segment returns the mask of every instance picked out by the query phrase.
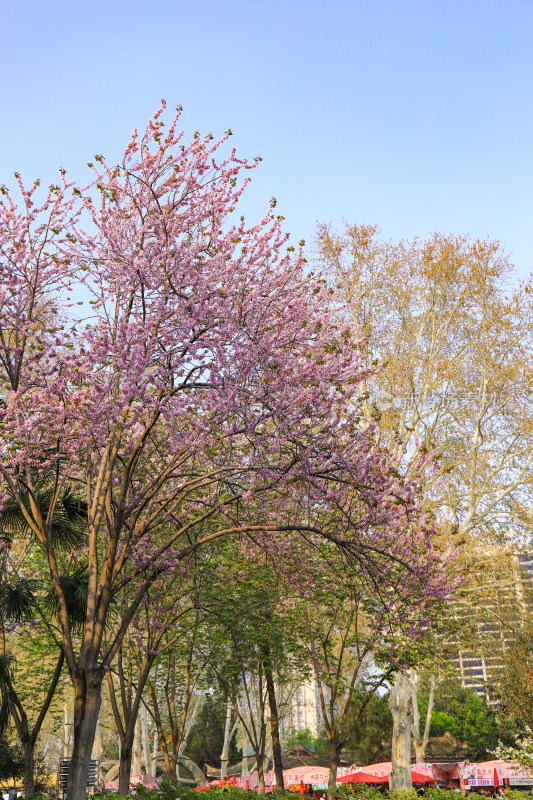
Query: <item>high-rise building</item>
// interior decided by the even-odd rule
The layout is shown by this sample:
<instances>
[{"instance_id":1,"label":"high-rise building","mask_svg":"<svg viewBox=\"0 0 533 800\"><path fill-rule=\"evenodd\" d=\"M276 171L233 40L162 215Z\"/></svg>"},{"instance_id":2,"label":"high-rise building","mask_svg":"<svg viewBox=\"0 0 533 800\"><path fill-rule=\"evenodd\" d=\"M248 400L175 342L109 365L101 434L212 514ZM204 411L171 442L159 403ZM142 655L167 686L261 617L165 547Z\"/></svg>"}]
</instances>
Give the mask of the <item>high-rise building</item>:
<instances>
[{"instance_id":1,"label":"high-rise building","mask_svg":"<svg viewBox=\"0 0 533 800\"><path fill-rule=\"evenodd\" d=\"M323 725L323 719L320 706L320 699L318 693L318 687L314 678L310 678L305 681L296 685L292 694L292 699L288 710L283 720L283 726L286 731L291 731L295 732L303 730L309 731L313 736L317 736Z\"/></svg>"},{"instance_id":2,"label":"high-rise building","mask_svg":"<svg viewBox=\"0 0 533 800\"><path fill-rule=\"evenodd\" d=\"M490 700L494 700L494 688L502 669L507 651L516 641L529 613L533 610L533 555L523 550L511 535L506 546L487 545L478 549L471 557L466 567L468 578L465 588L465 599L456 603L457 614L464 614L465 624L468 628L471 646L462 644L453 660L454 667L462 685L486 696Z\"/></svg>"}]
</instances>

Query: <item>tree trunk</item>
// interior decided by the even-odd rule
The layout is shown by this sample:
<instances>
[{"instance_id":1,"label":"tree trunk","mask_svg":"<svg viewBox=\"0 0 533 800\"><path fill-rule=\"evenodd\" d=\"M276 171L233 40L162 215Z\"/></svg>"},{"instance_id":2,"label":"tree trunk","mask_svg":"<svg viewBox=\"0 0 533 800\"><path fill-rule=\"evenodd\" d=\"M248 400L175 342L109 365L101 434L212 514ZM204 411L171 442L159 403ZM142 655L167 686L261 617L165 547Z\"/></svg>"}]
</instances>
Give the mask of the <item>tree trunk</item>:
<instances>
[{"instance_id":1,"label":"tree trunk","mask_svg":"<svg viewBox=\"0 0 533 800\"><path fill-rule=\"evenodd\" d=\"M65 698L64 705L64 712L63 735L63 757L64 759L68 758L69 752L70 730L67 702Z\"/></svg>"},{"instance_id":2,"label":"tree trunk","mask_svg":"<svg viewBox=\"0 0 533 800\"><path fill-rule=\"evenodd\" d=\"M412 734L416 763L425 761L425 754L429 738L431 723L431 719L434 702L435 676L430 676L428 703L425 725L423 734L420 733L420 716L418 706L418 695L419 673L413 668L409 670L409 679L411 692L412 712Z\"/></svg>"},{"instance_id":3,"label":"tree trunk","mask_svg":"<svg viewBox=\"0 0 533 800\"><path fill-rule=\"evenodd\" d=\"M258 774L259 790L259 794L264 795L265 793L265 783L263 765L263 761L262 754L258 751L255 752L256 762L256 766Z\"/></svg>"},{"instance_id":4,"label":"tree trunk","mask_svg":"<svg viewBox=\"0 0 533 800\"><path fill-rule=\"evenodd\" d=\"M142 766L141 750L142 746L141 741L141 722L139 713L137 713L134 729L132 765L132 771L134 776L137 776L141 774Z\"/></svg>"},{"instance_id":5,"label":"tree trunk","mask_svg":"<svg viewBox=\"0 0 533 800\"><path fill-rule=\"evenodd\" d=\"M273 761L276 780L276 788L284 790L283 768L282 763L281 748L279 730L279 721L274 681L272 671L270 657L270 652L267 645L265 652L264 668L270 712L270 719Z\"/></svg>"},{"instance_id":6,"label":"tree trunk","mask_svg":"<svg viewBox=\"0 0 533 800\"><path fill-rule=\"evenodd\" d=\"M248 734L244 725L243 726L243 738L242 765L241 774L243 778L248 778L249 776L248 750L249 746L249 739Z\"/></svg>"},{"instance_id":7,"label":"tree trunk","mask_svg":"<svg viewBox=\"0 0 533 800\"><path fill-rule=\"evenodd\" d=\"M95 734L95 736L92 753L92 758L101 761L102 755L102 739L101 716L101 708L99 713Z\"/></svg>"},{"instance_id":8,"label":"tree trunk","mask_svg":"<svg viewBox=\"0 0 533 800\"><path fill-rule=\"evenodd\" d=\"M160 709L154 680L150 680L147 674L146 683L151 701L149 711L157 730L157 734L163 755L166 774L171 781L175 782L177 777L177 768L180 763L191 771L198 768L198 775L193 772L196 781L205 786L205 777L196 765L191 769L187 765L188 760L183 754L193 722L204 698L203 693L195 696L194 689L196 682L196 677L190 673L193 654L191 649L189 653L186 682L187 686L183 700L183 708L180 714L177 713L176 702L175 655L169 651L167 668L163 686L168 715L166 720L169 724L171 737L167 739L163 727L162 714ZM192 708L194 697L196 701ZM141 685L139 680L136 685Z\"/></svg>"},{"instance_id":9,"label":"tree trunk","mask_svg":"<svg viewBox=\"0 0 533 800\"><path fill-rule=\"evenodd\" d=\"M133 743L131 735L126 734L122 745L119 768L119 783L118 792L119 796L124 796L129 794L130 790L130 779L132 772Z\"/></svg>"},{"instance_id":10,"label":"tree trunk","mask_svg":"<svg viewBox=\"0 0 533 800\"><path fill-rule=\"evenodd\" d=\"M72 758L70 767L67 793L69 800L85 800L88 772L101 700L101 686L105 670L97 668L88 668L86 669L79 669L74 677L74 728Z\"/></svg>"},{"instance_id":11,"label":"tree trunk","mask_svg":"<svg viewBox=\"0 0 533 800\"><path fill-rule=\"evenodd\" d=\"M34 783L34 743L29 736L23 743L24 755L24 798L33 798L35 794Z\"/></svg>"},{"instance_id":12,"label":"tree trunk","mask_svg":"<svg viewBox=\"0 0 533 800\"><path fill-rule=\"evenodd\" d=\"M390 789L404 789L412 787L411 770L411 732L412 710L411 690L408 676L403 673L396 673L394 682L391 689L388 703L393 719L392 752L392 771L390 777Z\"/></svg>"},{"instance_id":13,"label":"tree trunk","mask_svg":"<svg viewBox=\"0 0 533 800\"><path fill-rule=\"evenodd\" d=\"M336 778L339 759L339 754L337 750L336 742L330 739L328 753L329 766L328 787L327 795L329 800L334 800L336 789Z\"/></svg>"},{"instance_id":14,"label":"tree trunk","mask_svg":"<svg viewBox=\"0 0 533 800\"><path fill-rule=\"evenodd\" d=\"M179 778L179 769L180 761L184 756L184 752L186 748L189 736L198 714L198 713L202 706L204 698L204 695L196 695L196 701L193 707L192 712L187 715L185 720L182 715L182 723L180 726L180 741L176 740L173 744L176 766L176 778Z\"/></svg>"},{"instance_id":15,"label":"tree trunk","mask_svg":"<svg viewBox=\"0 0 533 800\"><path fill-rule=\"evenodd\" d=\"M155 775L153 771L152 760L149 743L149 737L147 713L146 707L141 704L140 711L140 716L142 732L142 740L144 759L146 774Z\"/></svg>"},{"instance_id":16,"label":"tree trunk","mask_svg":"<svg viewBox=\"0 0 533 800\"><path fill-rule=\"evenodd\" d=\"M12 713L18 736L22 746L24 754L24 795L29 798L34 796L34 750L35 740L30 734L27 716L19 701L16 705Z\"/></svg>"},{"instance_id":17,"label":"tree trunk","mask_svg":"<svg viewBox=\"0 0 533 800\"><path fill-rule=\"evenodd\" d=\"M188 757L183 755L179 755L177 759L192 775L194 779L201 788L207 785L207 781L204 773L198 765L193 760Z\"/></svg>"},{"instance_id":18,"label":"tree trunk","mask_svg":"<svg viewBox=\"0 0 533 800\"><path fill-rule=\"evenodd\" d=\"M224 732L224 739L221 757L221 780L227 777L229 760L230 735L231 729L232 704L230 699L228 696L226 707L226 716Z\"/></svg>"},{"instance_id":19,"label":"tree trunk","mask_svg":"<svg viewBox=\"0 0 533 800\"><path fill-rule=\"evenodd\" d=\"M121 657L123 651L119 651L118 670L121 684L122 706L122 712L117 702L112 674L108 671L106 676L109 690L109 698L118 734L121 740L119 782L119 793L124 794L129 794L130 779L132 772L134 776L140 775L142 763L141 702L142 695L154 658L145 656L139 672L135 693L132 698L131 687L131 654L128 648L126 652L128 659L128 680L125 679Z\"/></svg>"},{"instance_id":20,"label":"tree trunk","mask_svg":"<svg viewBox=\"0 0 533 800\"><path fill-rule=\"evenodd\" d=\"M157 775L157 769L159 757L159 744L158 733L157 728L154 733L154 737L152 753L152 762L153 774L155 778Z\"/></svg>"}]
</instances>

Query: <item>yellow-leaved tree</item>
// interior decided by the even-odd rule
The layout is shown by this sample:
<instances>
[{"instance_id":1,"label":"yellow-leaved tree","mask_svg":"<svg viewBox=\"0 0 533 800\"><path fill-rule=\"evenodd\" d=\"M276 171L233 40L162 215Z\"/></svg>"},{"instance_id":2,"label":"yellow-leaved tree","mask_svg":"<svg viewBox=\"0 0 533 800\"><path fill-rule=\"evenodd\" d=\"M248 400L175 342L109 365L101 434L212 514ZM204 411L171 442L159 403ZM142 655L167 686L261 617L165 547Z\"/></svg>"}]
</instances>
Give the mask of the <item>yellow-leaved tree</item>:
<instances>
[{"instance_id":1,"label":"yellow-leaved tree","mask_svg":"<svg viewBox=\"0 0 533 800\"><path fill-rule=\"evenodd\" d=\"M326 225L319 226L317 240L319 262L346 303L346 313L353 327L361 328L366 338L366 362L370 377L361 385L366 418L363 424L376 423L376 435L389 449L405 472L413 474L419 459L431 454L434 469L422 489L425 505L434 513L445 541L466 541L479 552L497 542L514 548L530 534L532 516L531 493L533 478L532 368L533 296L531 281L522 281L497 242L435 233L428 239L392 243L381 239L377 226L349 224L338 234ZM410 786L410 740L412 736L418 761L423 758L430 726L421 734L416 695L418 678L415 670L398 674L389 700L394 719L392 788Z\"/></svg>"}]
</instances>

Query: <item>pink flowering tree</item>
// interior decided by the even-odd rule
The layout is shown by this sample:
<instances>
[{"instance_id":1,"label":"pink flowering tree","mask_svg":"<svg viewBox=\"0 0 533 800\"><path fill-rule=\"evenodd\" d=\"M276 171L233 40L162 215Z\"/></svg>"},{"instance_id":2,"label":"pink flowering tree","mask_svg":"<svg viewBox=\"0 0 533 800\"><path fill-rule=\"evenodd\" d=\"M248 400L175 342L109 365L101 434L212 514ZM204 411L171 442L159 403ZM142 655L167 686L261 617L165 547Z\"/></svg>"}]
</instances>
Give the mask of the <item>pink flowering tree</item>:
<instances>
[{"instance_id":1,"label":"pink flowering tree","mask_svg":"<svg viewBox=\"0 0 533 800\"><path fill-rule=\"evenodd\" d=\"M378 593L395 584L390 611L409 620L414 597L419 608L450 591L445 572L431 545L431 525L418 510L416 484L403 481L372 441L372 427L362 428L356 389L363 376L359 344L340 322L323 281L308 272L301 252L291 247L273 208L252 228L233 213L247 181L241 177L253 166L227 150L227 136L217 142L198 134L187 144L177 129L179 112L165 131L160 108L141 137L135 131L119 164L108 165L102 155L94 158L95 181L86 189L66 182L51 188L40 207L33 206L37 186L23 192L19 209L4 188L1 236L0 358L2 363L1 456L2 492L17 502L46 558L55 593L65 661L74 689L74 740L68 800L82 800L100 702L102 681L151 585L192 553L224 536L255 534L267 541L274 531L287 531L286 547L300 534L327 537L354 557ZM61 559L49 522L66 484L75 485L87 505L87 545L77 554L88 570L87 617L79 640L73 636L63 589ZM126 585L136 587L120 625L105 636L110 606ZM53 474L48 515L43 515L35 498L34 473L45 468Z\"/></svg>"}]
</instances>

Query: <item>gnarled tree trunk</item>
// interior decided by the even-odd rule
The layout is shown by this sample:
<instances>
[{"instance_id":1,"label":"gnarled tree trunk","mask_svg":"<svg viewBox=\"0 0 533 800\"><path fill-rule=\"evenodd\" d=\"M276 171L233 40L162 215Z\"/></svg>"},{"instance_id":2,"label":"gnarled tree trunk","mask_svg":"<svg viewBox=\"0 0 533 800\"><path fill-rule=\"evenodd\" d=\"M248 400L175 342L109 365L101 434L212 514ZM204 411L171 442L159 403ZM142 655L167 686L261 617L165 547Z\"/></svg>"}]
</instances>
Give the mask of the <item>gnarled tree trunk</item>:
<instances>
[{"instance_id":1,"label":"gnarled tree trunk","mask_svg":"<svg viewBox=\"0 0 533 800\"><path fill-rule=\"evenodd\" d=\"M404 673L396 673L388 703L393 719L392 752L392 770L390 778L390 789L404 789L412 787L411 768L411 737L412 703L411 689L408 676Z\"/></svg>"},{"instance_id":2,"label":"gnarled tree trunk","mask_svg":"<svg viewBox=\"0 0 533 800\"><path fill-rule=\"evenodd\" d=\"M175 760L188 770L192 775L198 786L202 787L207 785L207 781L203 771L193 760L186 756L182 755L178 755Z\"/></svg>"}]
</instances>

